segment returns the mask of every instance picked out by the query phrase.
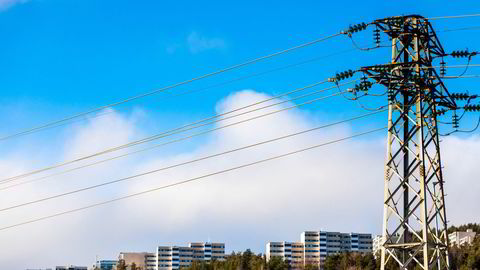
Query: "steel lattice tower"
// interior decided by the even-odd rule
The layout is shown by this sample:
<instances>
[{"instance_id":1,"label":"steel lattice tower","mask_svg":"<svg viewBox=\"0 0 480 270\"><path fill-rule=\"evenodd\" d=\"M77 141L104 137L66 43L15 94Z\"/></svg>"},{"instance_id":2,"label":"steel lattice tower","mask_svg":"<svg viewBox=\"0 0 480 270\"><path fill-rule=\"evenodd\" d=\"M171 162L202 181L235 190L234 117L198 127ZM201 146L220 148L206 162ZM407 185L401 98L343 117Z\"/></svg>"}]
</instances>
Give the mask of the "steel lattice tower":
<instances>
[{"instance_id":1,"label":"steel lattice tower","mask_svg":"<svg viewBox=\"0 0 480 270\"><path fill-rule=\"evenodd\" d=\"M372 23L382 32L388 35L392 41L392 58L390 64L365 67L361 69L369 77L388 88L389 105L388 118L387 156L385 165L383 231L383 243L381 257L381 270L388 264L398 265L401 269L413 269L417 266L427 269L449 269L447 226L440 148L437 120L437 111L441 108L456 109L456 103L447 90L440 77L432 67L432 60L436 57L444 56L445 53L429 21L421 16L412 15L377 20Z\"/></svg>"}]
</instances>

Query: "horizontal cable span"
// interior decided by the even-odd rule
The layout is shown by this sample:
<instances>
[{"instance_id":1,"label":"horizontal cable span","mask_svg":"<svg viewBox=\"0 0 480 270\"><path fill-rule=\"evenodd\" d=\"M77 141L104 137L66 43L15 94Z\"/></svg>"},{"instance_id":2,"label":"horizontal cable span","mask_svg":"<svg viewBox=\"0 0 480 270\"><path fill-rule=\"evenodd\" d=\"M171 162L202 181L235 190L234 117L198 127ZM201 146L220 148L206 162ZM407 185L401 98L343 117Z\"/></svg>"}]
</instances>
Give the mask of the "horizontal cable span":
<instances>
[{"instance_id":1,"label":"horizontal cable span","mask_svg":"<svg viewBox=\"0 0 480 270\"><path fill-rule=\"evenodd\" d=\"M243 76L238 77L218 83L197 89L190 90L178 93L172 94L174 93L164 92L170 94L169 96L163 96L156 100L162 100L200 92L219 87L228 85L233 83L251 78L264 76L264 75L291 68L314 62L334 56L354 51L357 49L355 47L350 49L344 50L329 54L315 57L304 60L294 63L290 64L259 72L253 72ZM25 133L22 135L25 135L46 129L58 127L78 122L103 116L112 114L113 110L104 112L89 116L85 115L85 117L78 119L72 119L72 121L67 121L52 125L38 130ZM116 111L120 111L123 109L117 108Z\"/></svg>"},{"instance_id":2,"label":"horizontal cable span","mask_svg":"<svg viewBox=\"0 0 480 270\"><path fill-rule=\"evenodd\" d=\"M215 128L196 133L183 137L172 140L130 152L120 155L97 161L87 164L66 170L56 173L32 179L0 188L0 191L12 188L18 186L61 175L74 171L106 162L131 155L161 147L174 143L180 142L186 140L199 136L220 130L226 128L240 124L274 114L295 108L332 97L337 96L341 94L348 92L343 90L343 92L334 94L326 97L316 98L313 102L307 101L307 102L282 109L264 114L249 118L236 122ZM335 87L333 87L321 90L322 91L329 90Z\"/></svg>"},{"instance_id":3,"label":"horizontal cable span","mask_svg":"<svg viewBox=\"0 0 480 270\"><path fill-rule=\"evenodd\" d=\"M0 180L0 184L4 184L15 180L67 165L71 164L91 158L123 149L162 138L170 136L222 121L264 109L310 96L336 87L330 87L287 100L257 108L244 112L214 120L216 118L250 107L287 95L287 93L276 96L245 106L220 114L203 119L174 129L139 140L134 141L123 145L111 148L92 154L75 159L59 163L26 173ZM308 86L296 89L288 92L289 94L296 92L322 84L328 81L323 81L321 82L315 83ZM344 85L358 81L357 79L343 84Z\"/></svg>"},{"instance_id":4,"label":"horizontal cable span","mask_svg":"<svg viewBox=\"0 0 480 270\"><path fill-rule=\"evenodd\" d=\"M270 161L275 160L303 152L350 139L386 129L386 127L379 128L356 134L338 139L315 145L286 153L257 161L237 166L207 174L166 185L160 186L159 187L138 192L97 203L81 207L34 219L29 220L0 228L0 230L5 230L24 225L72 213L88 209L107 204L142 195L165 189L172 187L177 186L207 178L213 176L233 171L263 163Z\"/></svg>"},{"instance_id":5,"label":"horizontal cable span","mask_svg":"<svg viewBox=\"0 0 480 270\"><path fill-rule=\"evenodd\" d=\"M365 114L347 119L324 125L304 130L299 132L293 133L253 144L234 149L188 161L164 167L135 175L114 180L67 192L23 203L3 208L0 208L0 212L17 208L42 202L89 190L105 186L124 181L155 173L166 170L201 161L220 156L266 144L284 139L289 138L314 131L321 129L356 120L360 119L386 111L385 109L374 112Z\"/></svg>"},{"instance_id":6,"label":"horizontal cable span","mask_svg":"<svg viewBox=\"0 0 480 270\"><path fill-rule=\"evenodd\" d=\"M450 79L463 78L479 78L480 76L480 75L464 75L460 76L441 76L440 78Z\"/></svg>"},{"instance_id":7,"label":"horizontal cable span","mask_svg":"<svg viewBox=\"0 0 480 270\"><path fill-rule=\"evenodd\" d=\"M67 121L86 115L103 110L103 109L116 106L138 99L158 93L197 81L203 79L210 77L246 66L271 58L296 50L316 44L341 35L341 32L336 34L321 38L292 47L287 49L263 56L238 64L203 75L177 83L145 93L130 97L129 98L102 106L83 112L58 120L54 121L6 136L0 137L0 141L6 140L15 137L31 133L33 131L35 131Z\"/></svg>"}]
</instances>

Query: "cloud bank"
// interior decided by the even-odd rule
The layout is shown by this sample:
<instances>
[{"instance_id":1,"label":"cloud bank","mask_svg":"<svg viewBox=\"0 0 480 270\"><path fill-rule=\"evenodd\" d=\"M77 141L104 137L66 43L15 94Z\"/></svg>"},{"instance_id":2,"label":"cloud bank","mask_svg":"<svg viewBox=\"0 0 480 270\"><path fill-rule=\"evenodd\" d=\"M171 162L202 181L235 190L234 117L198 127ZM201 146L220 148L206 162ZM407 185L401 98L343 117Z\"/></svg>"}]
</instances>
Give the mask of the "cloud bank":
<instances>
[{"instance_id":1,"label":"cloud bank","mask_svg":"<svg viewBox=\"0 0 480 270\"><path fill-rule=\"evenodd\" d=\"M112 204L0 232L0 269L20 269L68 264L91 265L97 255L103 259L114 258L121 251L153 251L158 244L184 244L190 241L225 241L227 250L242 250L249 248L261 253L266 242L276 240L298 240L300 231L318 229L380 233L382 213L383 189L384 135L358 138L267 163L220 175ZM179 151L166 157L160 148L146 157L132 157L43 181L1 194L0 205L9 205L27 200L166 166L273 138L331 122L327 115L312 115L300 110L294 110L223 129L209 135L205 141L188 150ZM165 171L115 185L14 211L2 213L1 226L105 200L251 162L352 134L351 125L343 124L292 138ZM464 139L449 137L443 143L443 157L446 168L448 217L457 223L478 220L480 215L473 203L480 189L477 179L480 170L476 164L476 154L480 148L480 140L477 136ZM114 145L125 143L149 131L139 129L136 124L137 116L112 112L105 117L95 118L81 126L70 130L64 148L59 150L64 157L73 157ZM249 89L230 95L216 105L217 114L270 97ZM2 177L36 167L25 157L24 161L5 159L0 161L0 173ZM242 116L242 120L266 112L262 111Z\"/></svg>"}]
</instances>

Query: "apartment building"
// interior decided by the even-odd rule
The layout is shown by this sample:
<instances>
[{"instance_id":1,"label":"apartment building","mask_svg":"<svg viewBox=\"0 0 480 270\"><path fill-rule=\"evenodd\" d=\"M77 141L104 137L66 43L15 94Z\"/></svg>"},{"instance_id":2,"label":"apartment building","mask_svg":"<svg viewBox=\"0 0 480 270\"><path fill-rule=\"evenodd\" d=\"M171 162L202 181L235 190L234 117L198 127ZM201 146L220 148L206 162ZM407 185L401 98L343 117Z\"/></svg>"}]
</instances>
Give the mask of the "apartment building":
<instances>
[{"instance_id":1,"label":"apartment building","mask_svg":"<svg viewBox=\"0 0 480 270\"><path fill-rule=\"evenodd\" d=\"M374 237L372 243L372 251L375 258L379 258L377 257L380 256L381 249L383 242L383 237L382 235L378 235Z\"/></svg>"},{"instance_id":2,"label":"apartment building","mask_svg":"<svg viewBox=\"0 0 480 270\"><path fill-rule=\"evenodd\" d=\"M272 258L270 257L276 256L280 257L289 263L292 268L300 268L304 263L304 243L298 242L270 242L266 244L266 258L268 262Z\"/></svg>"},{"instance_id":3,"label":"apartment building","mask_svg":"<svg viewBox=\"0 0 480 270\"><path fill-rule=\"evenodd\" d=\"M300 268L300 266L309 265L314 265L322 268L325 260L327 256L338 254L344 252L349 252L372 253L372 238L371 234L353 233L328 232L324 231L304 231L301 235L301 242L297 243L283 242L269 242L266 246L266 256L267 260L274 256L278 256L287 261L292 268ZM293 249L294 243L297 248ZM295 255L292 251L295 250Z\"/></svg>"},{"instance_id":4,"label":"apartment building","mask_svg":"<svg viewBox=\"0 0 480 270\"><path fill-rule=\"evenodd\" d=\"M190 243L188 247L174 246L158 246L156 253L156 265L155 270L172 270L191 266L194 261L206 261L208 262L212 260L224 260L225 256L225 243L211 243L207 242L205 243Z\"/></svg>"},{"instance_id":5,"label":"apartment building","mask_svg":"<svg viewBox=\"0 0 480 270\"><path fill-rule=\"evenodd\" d=\"M190 243L189 246L192 250L193 254L193 260L197 259L198 260L210 261L213 260L223 260L225 257L225 245L222 243L211 243L205 242L207 243Z\"/></svg>"},{"instance_id":6,"label":"apartment building","mask_svg":"<svg viewBox=\"0 0 480 270\"><path fill-rule=\"evenodd\" d=\"M476 233L471 229L467 229L467 231L461 232L463 231L458 231L450 233L448 236L449 242L451 246L455 245L460 246L466 244L470 245L474 240L476 236Z\"/></svg>"},{"instance_id":7,"label":"apartment building","mask_svg":"<svg viewBox=\"0 0 480 270\"><path fill-rule=\"evenodd\" d=\"M157 266L157 258L156 253L146 253L144 259L145 257L145 261L144 266L145 270L156 270Z\"/></svg>"},{"instance_id":8,"label":"apartment building","mask_svg":"<svg viewBox=\"0 0 480 270\"><path fill-rule=\"evenodd\" d=\"M118 257L119 260L123 260L128 268L133 262L139 268L143 270L172 270L191 266L194 261L200 261L225 260L225 243L193 242L186 246L158 246L155 252L151 253L147 252L121 252Z\"/></svg>"}]
</instances>

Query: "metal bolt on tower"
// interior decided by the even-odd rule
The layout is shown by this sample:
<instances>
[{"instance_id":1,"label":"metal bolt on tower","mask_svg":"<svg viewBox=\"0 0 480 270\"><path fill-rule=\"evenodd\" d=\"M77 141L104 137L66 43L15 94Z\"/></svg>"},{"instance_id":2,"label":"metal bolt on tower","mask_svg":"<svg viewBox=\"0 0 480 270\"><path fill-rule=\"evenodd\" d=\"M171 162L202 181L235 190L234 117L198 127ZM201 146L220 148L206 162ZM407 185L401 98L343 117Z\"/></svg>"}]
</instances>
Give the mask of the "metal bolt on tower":
<instances>
[{"instance_id":1,"label":"metal bolt on tower","mask_svg":"<svg viewBox=\"0 0 480 270\"><path fill-rule=\"evenodd\" d=\"M433 58L446 55L429 21L419 15L410 15L377 20L371 23L392 39L392 56L391 63L383 65L364 67L360 70L371 78L388 88L389 105L388 122L387 153L385 167L384 194L383 243L381 254L381 270L391 264L396 265L403 269L413 269L419 265L422 269L449 269L447 226L439 138L437 123L437 110L441 107L453 110L457 107L455 101L448 92L440 77L432 67Z\"/></svg>"}]
</instances>

